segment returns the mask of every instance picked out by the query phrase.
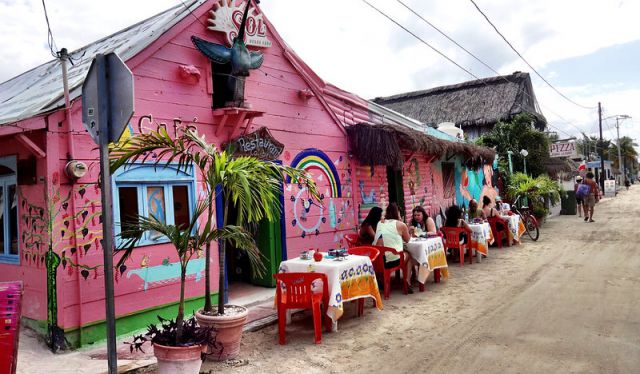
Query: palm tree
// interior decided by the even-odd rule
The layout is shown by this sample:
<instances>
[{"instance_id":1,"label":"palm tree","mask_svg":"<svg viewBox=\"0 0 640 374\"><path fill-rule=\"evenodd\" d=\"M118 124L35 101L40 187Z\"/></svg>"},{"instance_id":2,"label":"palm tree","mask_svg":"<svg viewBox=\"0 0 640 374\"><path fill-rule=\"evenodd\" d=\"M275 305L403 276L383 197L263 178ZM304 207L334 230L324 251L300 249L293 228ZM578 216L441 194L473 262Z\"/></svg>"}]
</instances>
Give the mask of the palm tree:
<instances>
[{"instance_id":1,"label":"palm tree","mask_svg":"<svg viewBox=\"0 0 640 374\"><path fill-rule=\"evenodd\" d=\"M635 148L639 145L634 142L632 138L625 136L619 139L620 148L622 159L622 164L625 169L623 169L626 173L626 165L634 166L634 160L637 160L638 154Z\"/></svg>"},{"instance_id":2,"label":"palm tree","mask_svg":"<svg viewBox=\"0 0 640 374\"><path fill-rule=\"evenodd\" d=\"M224 315L225 271L225 241L222 234L214 233L234 227L227 223L229 205L234 204L238 211L237 224L256 223L263 219L274 220L280 217L280 203L281 185L286 174L295 182L305 184L311 198L320 200L314 181L308 177L305 171L275 163L262 161L252 157L234 157L226 152L218 150L192 127L177 130L175 137L171 137L165 128L160 126L157 130L136 135L124 142L113 146L110 153L112 171L130 162L146 162L153 156L155 165L178 164L178 169L184 169L194 164L202 176L205 189L202 200L206 206L204 232L213 232L202 243L205 247L205 302L203 313L214 314L211 303L210 276L210 254L211 242L220 239L219 258L219 292L217 314ZM250 241L236 241L236 248L244 248L247 252L253 270L259 275L264 269L260 254L252 238ZM217 191L221 191L224 204L223 222L214 222L213 205L217 196ZM229 235L233 242L235 236Z\"/></svg>"},{"instance_id":3,"label":"palm tree","mask_svg":"<svg viewBox=\"0 0 640 374\"><path fill-rule=\"evenodd\" d=\"M610 140L605 140L604 138L601 142L597 137L591 136L587 136L584 132L582 133L583 139L577 140L577 149L578 153L584 155L588 161L592 161L600 156L600 150L604 151L603 152L604 159L612 159L610 149L611 144L612 144ZM591 156L596 155L593 157Z\"/></svg>"}]
</instances>

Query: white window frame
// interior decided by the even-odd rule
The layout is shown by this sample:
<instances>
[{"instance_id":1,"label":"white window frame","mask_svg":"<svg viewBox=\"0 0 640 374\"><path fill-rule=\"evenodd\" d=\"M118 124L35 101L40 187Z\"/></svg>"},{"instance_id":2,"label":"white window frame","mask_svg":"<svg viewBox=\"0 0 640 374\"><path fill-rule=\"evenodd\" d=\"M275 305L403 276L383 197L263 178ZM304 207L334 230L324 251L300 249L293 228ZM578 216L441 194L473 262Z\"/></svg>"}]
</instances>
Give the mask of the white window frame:
<instances>
[{"instance_id":1,"label":"white window frame","mask_svg":"<svg viewBox=\"0 0 640 374\"><path fill-rule=\"evenodd\" d=\"M178 168L178 164L161 165L137 163L124 165L114 173L112 177L113 192L114 228L117 247L125 242L120 236L122 229L120 219L120 208L119 187L132 187L137 189L138 215L149 217L147 187L160 187L164 188L165 220L166 224L175 224L175 217L173 195L173 187L180 186L187 187L189 215L193 216L196 204L196 181L195 170L193 166ZM143 246L160 244L168 242L168 238L161 236L153 238L151 233L146 231L135 246Z\"/></svg>"},{"instance_id":2,"label":"white window frame","mask_svg":"<svg viewBox=\"0 0 640 374\"><path fill-rule=\"evenodd\" d=\"M16 187L16 196L18 192L17 178L16 174L17 166L17 160L15 156L8 156L4 157L0 157L0 164L14 171L11 175L0 176L0 186L3 190L3 198L4 202L2 206L3 211L2 214L4 218L3 225L0 229L4 231L4 246L0 250L0 263L9 264L19 264L21 251L20 248L20 206L19 201L16 202L17 226L17 242L18 254L10 254L11 242L11 229L9 217L11 209L10 205L8 202L10 197L8 193L8 186L13 185Z\"/></svg>"}]
</instances>

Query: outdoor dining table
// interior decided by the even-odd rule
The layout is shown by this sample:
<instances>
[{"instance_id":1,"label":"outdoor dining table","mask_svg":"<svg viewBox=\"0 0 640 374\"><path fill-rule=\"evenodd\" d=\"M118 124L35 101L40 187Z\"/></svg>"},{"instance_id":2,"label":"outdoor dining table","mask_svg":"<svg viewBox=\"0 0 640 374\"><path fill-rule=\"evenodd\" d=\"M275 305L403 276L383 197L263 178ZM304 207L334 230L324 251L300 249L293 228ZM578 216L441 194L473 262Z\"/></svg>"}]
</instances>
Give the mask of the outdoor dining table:
<instances>
[{"instance_id":1,"label":"outdoor dining table","mask_svg":"<svg viewBox=\"0 0 640 374\"><path fill-rule=\"evenodd\" d=\"M491 244L495 241L489 223L483 222L484 223L469 224L471 231L471 247L476 250L477 257L479 263L481 260L481 255L488 256L489 246Z\"/></svg>"},{"instance_id":2,"label":"outdoor dining table","mask_svg":"<svg viewBox=\"0 0 640 374\"><path fill-rule=\"evenodd\" d=\"M379 311L383 306L377 282L373 265L369 257L356 255L349 255L343 258L334 258L323 252L323 261L307 260L299 257L281 262L279 269L279 273L294 272L311 272L322 273L327 275L329 302L326 314L332 319L335 328L337 328L337 321L344 313L343 302L365 298L373 298Z\"/></svg>"},{"instance_id":3,"label":"outdoor dining table","mask_svg":"<svg viewBox=\"0 0 640 374\"><path fill-rule=\"evenodd\" d=\"M420 264L417 279L423 286L426 281L430 272L438 270L444 278L448 277L448 267L444 245L442 238L439 236L426 238L412 238L406 245L405 250ZM435 273L433 277L437 277Z\"/></svg>"},{"instance_id":4,"label":"outdoor dining table","mask_svg":"<svg viewBox=\"0 0 640 374\"><path fill-rule=\"evenodd\" d=\"M501 215L501 219L502 218L509 221L510 242L515 243L520 243L520 239L525 231L524 223L521 220L519 215L513 214L515 215Z\"/></svg>"}]
</instances>

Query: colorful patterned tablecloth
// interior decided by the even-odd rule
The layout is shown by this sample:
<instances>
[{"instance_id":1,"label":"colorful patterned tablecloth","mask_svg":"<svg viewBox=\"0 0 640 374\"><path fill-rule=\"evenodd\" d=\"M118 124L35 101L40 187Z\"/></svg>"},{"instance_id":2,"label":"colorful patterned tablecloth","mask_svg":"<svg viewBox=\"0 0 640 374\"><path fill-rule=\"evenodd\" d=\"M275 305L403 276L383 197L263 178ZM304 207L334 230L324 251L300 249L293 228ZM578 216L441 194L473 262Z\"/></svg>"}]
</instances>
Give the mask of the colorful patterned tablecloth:
<instances>
[{"instance_id":1,"label":"colorful patterned tablecloth","mask_svg":"<svg viewBox=\"0 0 640 374\"><path fill-rule=\"evenodd\" d=\"M448 277L448 266L443 242L441 237L435 237L431 238L413 238L410 242L406 244L406 250L420 265L417 279L420 283L424 284L430 272L436 269L441 269L441 273L444 278Z\"/></svg>"},{"instance_id":2,"label":"colorful patterned tablecloth","mask_svg":"<svg viewBox=\"0 0 640 374\"><path fill-rule=\"evenodd\" d=\"M510 216L506 215L501 217L509 221L510 241L511 243L515 242L520 243L520 239L525 231L524 223L521 221L520 216L514 214Z\"/></svg>"},{"instance_id":3,"label":"colorful patterned tablecloth","mask_svg":"<svg viewBox=\"0 0 640 374\"><path fill-rule=\"evenodd\" d=\"M488 256L489 245L493 243L494 239L491 229L490 224L485 222L480 224L469 224L471 231L472 236L471 240L471 244L472 248L486 256Z\"/></svg>"},{"instance_id":4,"label":"colorful patterned tablecloth","mask_svg":"<svg viewBox=\"0 0 640 374\"><path fill-rule=\"evenodd\" d=\"M325 258L319 262L297 258L285 261L280 264L279 272L314 272L323 273L327 276L329 296L329 306L326 313L335 323L344 313L343 302L369 297L374 299L379 310L383 307L374 269L370 258L365 256L350 255L340 261L330 258L325 254Z\"/></svg>"}]
</instances>

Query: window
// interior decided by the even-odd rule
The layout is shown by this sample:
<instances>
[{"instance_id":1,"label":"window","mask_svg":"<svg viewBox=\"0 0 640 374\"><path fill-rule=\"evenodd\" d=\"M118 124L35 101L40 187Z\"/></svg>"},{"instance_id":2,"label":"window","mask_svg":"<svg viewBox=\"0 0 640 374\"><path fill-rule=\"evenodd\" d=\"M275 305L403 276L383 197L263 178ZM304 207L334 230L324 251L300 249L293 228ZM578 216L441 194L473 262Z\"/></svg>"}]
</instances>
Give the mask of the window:
<instances>
[{"instance_id":1,"label":"window","mask_svg":"<svg viewBox=\"0 0 640 374\"><path fill-rule=\"evenodd\" d=\"M171 165L167 167L141 164L126 165L113 174L114 212L116 243L120 244L122 239L119 235L123 228L130 224L135 224L138 215L148 217L152 217L161 222L186 227L189 223L195 204L195 175L193 167L189 167L188 170L179 170L177 166ZM138 245L148 245L168 242L167 238L157 232L146 231Z\"/></svg>"},{"instance_id":2,"label":"window","mask_svg":"<svg viewBox=\"0 0 640 374\"><path fill-rule=\"evenodd\" d=\"M19 263L18 222L18 201L16 181L16 157L5 157L0 159L0 262L7 263Z\"/></svg>"}]
</instances>

